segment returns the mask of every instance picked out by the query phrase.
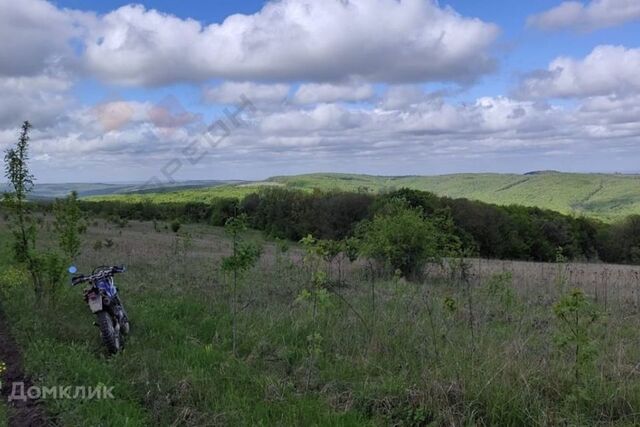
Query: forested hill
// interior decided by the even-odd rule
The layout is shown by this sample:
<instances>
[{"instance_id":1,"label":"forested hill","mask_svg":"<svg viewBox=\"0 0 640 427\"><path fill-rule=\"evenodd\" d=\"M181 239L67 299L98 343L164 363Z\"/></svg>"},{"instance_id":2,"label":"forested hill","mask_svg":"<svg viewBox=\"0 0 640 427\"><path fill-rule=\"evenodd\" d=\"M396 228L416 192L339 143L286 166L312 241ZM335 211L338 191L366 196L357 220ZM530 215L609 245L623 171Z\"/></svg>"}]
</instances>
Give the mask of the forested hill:
<instances>
[{"instance_id":1,"label":"forested hill","mask_svg":"<svg viewBox=\"0 0 640 427\"><path fill-rule=\"evenodd\" d=\"M544 208L568 214L581 214L609 221L632 214L640 214L640 175L594 174L575 174L552 172L540 172L522 175L512 174L460 174L436 176L383 177L355 175L330 175L326 174L291 177L279 177L273 179L293 186L330 188L334 187L354 189L363 186L378 190L405 187L433 192L439 195L455 198L465 198L503 205L514 204Z\"/></svg>"},{"instance_id":2,"label":"forested hill","mask_svg":"<svg viewBox=\"0 0 640 427\"><path fill-rule=\"evenodd\" d=\"M316 188L327 190L336 189L351 191L368 191L372 192L387 191L404 187L428 191L453 198L465 198L503 205L515 204L545 208L568 214L583 215L610 222L632 214L640 214L640 175L602 174L577 174L544 171L525 174L460 174L433 176L404 176L394 177L327 173L274 177L267 180L250 184L230 185L154 193L99 196L103 200L122 200L139 201L146 199L162 202L206 201L221 197L239 197L254 191L260 186L273 185L310 190Z\"/></svg>"}]
</instances>

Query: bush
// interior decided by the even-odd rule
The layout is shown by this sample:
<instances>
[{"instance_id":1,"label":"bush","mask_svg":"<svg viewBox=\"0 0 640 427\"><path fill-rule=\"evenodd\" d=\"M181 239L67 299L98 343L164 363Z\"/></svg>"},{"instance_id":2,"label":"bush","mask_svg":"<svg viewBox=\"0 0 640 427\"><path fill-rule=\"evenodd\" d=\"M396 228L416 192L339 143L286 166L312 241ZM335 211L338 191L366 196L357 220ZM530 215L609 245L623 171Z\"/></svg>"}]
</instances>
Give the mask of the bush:
<instances>
[{"instance_id":1,"label":"bush","mask_svg":"<svg viewBox=\"0 0 640 427\"><path fill-rule=\"evenodd\" d=\"M86 230L86 224L82 217L82 213L77 202L77 192L72 192L67 198L55 201L54 208L55 216L54 227L59 239L59 246L68 261L71 261L80 254L82 241L81 236Z\"/></svg>"},{"instance_id":2,"label":"bush","mask_svg":"<svg viewBox=\"0 0 640 427\"><path fill-rule=\"evenodd\" d=\"M236 215L238 211L238 200L234 198L220 198L222 199L217 199L212 202L211 211L211 217L210 221L212 225L217 226L224 226L228 220Z\"/></svg>"},{"instance_id":3,"label":"bush","mask_svg":"<svg viewBox=\"0 0 640 427\"><path fill-rule=\"evenodd\" d=\"M180 230L181 226L181 223L177 220L173 220L170 225L171 229L174 233L176 233Z\"/></svg>"},{"instance_id":4,"label":"bush","mask_svg":"<svg viewBox=\"0 0 640 427\"><path fill-rule=\"evenodd\" d=\"M600 231L598 238L599 243L598 252L603 261L610 262L618 262L640 264L640 215L631 215L623 221Z\"/></svg>"},{"instance_id":5,"label":"bush","mask_svg":"<svg viewBox=\"0 0 640 427\"><path fill-rule=\"evenodd\" d=\"M421 274L424 264L429 260L438 261L443 257L454 255L460 248L460 240L443 225L451 221L446 218L434 216L427 217L421 207L411 207L405 199L397 198L389 201L372 220L363 222L357 232L360 242L360 254L383 263L394 271L399 270L405 278L414 278Z\"/></svg>"},{"instance_id":6,"label":"bush","mask_svg":"<svg viewBox=\"0 0 640 427\"><path fill-rule=\"evenodd\" d=\"M27 285L29 282L29 275L27 271L22 267L18 266L10 266L3 268L0 272L0 293L4 294L4 296L8 295L14 288L16 288Z\"/></svg>"}]
</instances>

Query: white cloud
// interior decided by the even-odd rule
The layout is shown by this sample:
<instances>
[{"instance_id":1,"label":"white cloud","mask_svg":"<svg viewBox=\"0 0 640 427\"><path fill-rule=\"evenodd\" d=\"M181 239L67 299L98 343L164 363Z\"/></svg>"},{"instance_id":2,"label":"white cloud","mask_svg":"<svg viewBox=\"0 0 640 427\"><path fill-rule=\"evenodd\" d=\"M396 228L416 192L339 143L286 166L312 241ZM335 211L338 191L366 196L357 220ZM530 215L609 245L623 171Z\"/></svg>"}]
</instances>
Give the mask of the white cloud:
<instances>
[{"instance_id":1,"label":"white cloud","mask_svg":"<svg viewBox=\"0 0 640 427\"><path fill-rule=\"evenodd\" d=\"M67 92L72 83L63 75L42 74L29 77L0 77L0 123L0 127L16 127L26 120L30 120L35 126L48 126L67 108L74 103Z\"/></svg>"},{"instance_id":2,"label":"white cloud","mask_svg":"<svg viewBox=\"0 0 640 427\"><path fill-rule=\"evenodd\" d=\"M558 6L539 14L530 16L527 21L528 25L546 30L569 29L587 30L586 31L615 26L640 19L640 2L636 0L591 0L587 5L577 1L565 1Z\"/></svg>"},{"instance_id":3,"label":"white cloud","mask_svg":"<svg viewBox=\"0 0 640 427\"><path fill-rule=\"evenodd\" d=\"M433 96L427 94L423 88L419 85L390 85L383 95L381 101L381 107L388 109L399 109L406 108L413 105L424 103L433 98Z\"/></svg>"},{"instance_id":4,"label":"white cloud","mask_svg":"<svg viewBox=\"0 0 640 427\"><path fill-rule=\"evenodd\" d=\"M493 69L494 62L487 52L498 34L497 27L479 20L462 17L449 8L441 8L433 1L417 0L282 0L267 3L259 13L251 15L231 15L223 23L204 26L193 20L185 20L139 6L124 6L102 17L87 40L86 53L87 68L106 81L135 85L157 85L179 81L198 81L207 79L332 81L358 77L372 81L425 81L430 80L469 81Z\"/></svg>"},{"instance_id":5,"label":"white cloud","mask_svg":"<svg viewBox=\"0 0 640 427\"><path fill-rule=\"evenodd\" d=\"M34 122L32 157L35 169L79 179L144 179L158 173L169 159L183 159L185 174L245 178L299 168L298 172L343 164L348 171L374 172L376 164L385 168L380 173L407 173L409 163L424 173L421 164L463 165L478 171L480 160L493 169L500 167L498 158L520 156L527 165L531 158L562 157L567 166L581 153L617 153L629 160L640 155L640 49L600 45L584 58L558 57L546 69L523 78L516 98L489 95L466 103L452 102L439 93L427 93L423 81L467 81L491 69L492 63L488 53L497 31L494 26L459 15L428 0L285 0L268 3L255 15L233 15L220 24L207 25L131 5L101 16L56 8L43 1L0 3L0 34L19 35L0 39L0 149L14 142L20 122L26 118ZM258 107L246 120L246 127L231 129L231 134L197 165L187 164L182 151L194 141L205 147L202 117L183 108L175 97L156 103L114 98L86 107L73 97L72 84L84 75L122 84L147 85L220 79L221 83L201 89L203 101L236 105L243 93ZM573 101L554 104L548 98L569 98ZM109 174L114 170L127 174L116 178ZM86 43L86 50L81 49L78 39Z\"/></svg>"},{"instance_id":6,"label":"white cloud","mask_svg":"<svg viewBox=\"0 0 640 427\"><path fill-rule=\"evenodd\" d=\"M309 83L300 86L297 90L293 98L293 102L300 104L333 103L334 102L358 102L370 100L375 95L373 86L366 84L353 83L349 84Z\"/></svg>"},{"instance_id":7,"label":"white cloud","mask_svg":"<svg viewBox=\"0 0 640 427\"><path fill-rule=\"evenodd\" d=\"M75 101L69 92L79 67L79 59L72 46L72 42L77 41L86 34L84 30L93 20L93 14L57 8L50 3L42 0L26 0L22 1L0 1L0 94L0 127L15 128L24 120L30 120L34 126L46 127L50 125L59 117L64 114L64 110L73 106Z\"/></svg>"},{"instance_id":8,"label":"white cloud","mask_svg":"<svg viewBox=\"0 0 640 427\"><path fill-rule=\"evenodd\" d=\"M286 111L270 114L262 118L260 122L260 129L270 133L287 132L301 132L342 130L357 127L362 122L362 116L358 111L354 111L344 107L333 104L320 104L310 110L291 109Z\"/></svg>"},{"instance_id":9,"label":"white cloud","mask_svg":"<svg viewBox=\"0 0 640 427\"><path fill-rule=\"evenodd\" d=\"M471 103L453 103L426 95L427 100L403 109L387 109L381 104L375 107L352 104L320 104L313 107L282 103L278 109L257 110L248 118L246 127L232 129L230 135L195 166L185 160L183 150L193 141L198 141L198 147L207 146L199 125L178 125L170 134L148 114L153 106L149 103L110 101L101 108L83 108L71 111L47 128L37 128L33 135L34 159L48 159L47 165L69 168L71 163L110 165L141 179L157 174L169 160L177 158L183 162L183 173L210 176L211 168L231 174L241 165L250 176L260 169L265 174L277 174L280 168L320 168L342 164L353 172L359 165L369 167L379 160L392 173L406 173L405 164L417 165L421 162L438 162L443 165L465 164L472 169L477 168L479 158L492 164L502 157L521 158L526 166L530 160L562 158L573 165L574 160L585 153L602 156L615 152L627 159L640 154L637 141L640 136L640 96L630 97L605 96L588 98L576 107L549 105L535 101L526 101L503 97L482 97ZM0 145L15 140L16 131L0 133Z\"/></svg>"},{"instance_id":10,"label":"white cloud","mask_svg":"<svg viewBox=\"0 0 640 427\"><path fill-rule=\"evenodd\" d=\"M97 21L93 13L57 8L53 4L43 0L23 0L19 1L0 1L0 76L33 76L48 72L66 72L76 71L81 67L78 48L88 35L88 29L94 26Z\"/></svg>"},{"instance_id":11,"label":"white cloud","mask_svg":"<svg viewBox=\"0 0 640 427\"><path fill-rule=\"evenodd\" d=\"M522 81L518 91L521 96L533 98L562 97L583 97L601 95L640 93L640 48L630 49L620 46L601 45L595 48L591 53L581 60L565 57L560 57L551 62L547 70L534 73Z\"/></svg>"},{"instance_id":12,"label":"white cloud","mask_svg":"<svg viewBox=\"0 0 640 427\"><path fill-rule=\"evenodd\" d=\"M224 82L218 86L205 88L203 92L203 97L205 101L212 103L233 104L237 104L241 103L241 97L244 96L251 100L253 104L270 103L281 103L287 98L289 91L289 85L285 84L261 84L250 82Z\"/></svg>"}]
</instances>

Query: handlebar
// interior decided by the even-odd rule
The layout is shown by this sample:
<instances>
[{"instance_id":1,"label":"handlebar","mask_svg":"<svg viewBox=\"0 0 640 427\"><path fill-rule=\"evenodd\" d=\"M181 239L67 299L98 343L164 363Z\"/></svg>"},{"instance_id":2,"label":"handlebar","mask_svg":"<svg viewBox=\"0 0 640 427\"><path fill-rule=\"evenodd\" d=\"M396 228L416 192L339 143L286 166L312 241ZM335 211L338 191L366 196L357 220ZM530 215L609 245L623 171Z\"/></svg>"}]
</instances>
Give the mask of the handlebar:
<instances>
[{"instance_id":1,"label":"handlebar","mask_svg":"<svg viewBox=\"0 0 640 427\"><path fill-rule=\"evenodd\" d=\"M88 276L84 275L79 275L73 276L71 280L72 286L75 286L87 282L93 282L97 280L107 278L112 276L117 273L123 273L127 270L125 266L102 266L95 269L92 274Z\"/></svg>"}]
</instances>

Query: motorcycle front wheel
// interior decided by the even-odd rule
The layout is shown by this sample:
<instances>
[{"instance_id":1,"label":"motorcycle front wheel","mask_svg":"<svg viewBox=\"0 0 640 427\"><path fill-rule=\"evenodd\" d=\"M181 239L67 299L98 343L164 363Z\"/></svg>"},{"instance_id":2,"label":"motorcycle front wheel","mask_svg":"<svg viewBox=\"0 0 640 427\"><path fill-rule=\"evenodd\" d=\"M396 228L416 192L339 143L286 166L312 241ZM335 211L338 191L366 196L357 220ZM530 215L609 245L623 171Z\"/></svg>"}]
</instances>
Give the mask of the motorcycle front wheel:
<instances>
[{"instance_id":1,"label":"motorcycle front wheel","mask_svg":"<svg viewBox=\"0 0 640 427\"><path fill-rule=\"evenodd\" d=\"M114 321L109 313L105 311L96 312L99 327L100 329L102 341L109 353L114 354L121 350L121 346L122 346L120 334L115 328Z\"/></svg>"},{"instance_id":2,"label":"motorcycle front wheel","mask_svg":"<svg viewBox=\"0 0 640 427\"><path fill-rule=\"evenodd\" d=\"M125 336L129 335L130 331L130 322L128 316L126 312L122 306L120 306L122 311L122 318L120 322L122 335L123 334Z\"/></svg>"}]
</instances>

